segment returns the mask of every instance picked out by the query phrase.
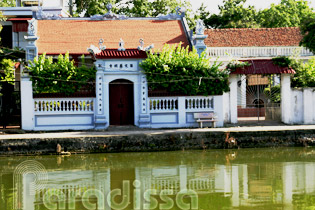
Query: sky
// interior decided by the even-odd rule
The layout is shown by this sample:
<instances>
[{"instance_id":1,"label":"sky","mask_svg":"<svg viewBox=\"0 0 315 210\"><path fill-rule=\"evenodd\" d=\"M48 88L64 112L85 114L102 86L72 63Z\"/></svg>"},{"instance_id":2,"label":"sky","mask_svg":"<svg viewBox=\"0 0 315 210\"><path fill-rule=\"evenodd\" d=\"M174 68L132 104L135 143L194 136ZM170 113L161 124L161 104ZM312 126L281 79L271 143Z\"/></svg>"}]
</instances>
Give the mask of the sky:
<instances>
[{"instance_id":1,"label":"sky","mask_svg":"<svg viewBox=\"0 0 315 210\"><path fill-rule=\"evenodd\" d=\"M218 7L218 5L223 5L223 0L190 0L194 10L198 9L203 2L207 7L208 11L209 11L212 13L217 13L219 12ZM270 7L270 6L272 3L276 4L280 3L281 0L247 0L245 5L254 5L256 9L264 9ZM314 10L315 6L315 0L309 0L310 4L309 4Z\"/></svg>"}]
</instances>

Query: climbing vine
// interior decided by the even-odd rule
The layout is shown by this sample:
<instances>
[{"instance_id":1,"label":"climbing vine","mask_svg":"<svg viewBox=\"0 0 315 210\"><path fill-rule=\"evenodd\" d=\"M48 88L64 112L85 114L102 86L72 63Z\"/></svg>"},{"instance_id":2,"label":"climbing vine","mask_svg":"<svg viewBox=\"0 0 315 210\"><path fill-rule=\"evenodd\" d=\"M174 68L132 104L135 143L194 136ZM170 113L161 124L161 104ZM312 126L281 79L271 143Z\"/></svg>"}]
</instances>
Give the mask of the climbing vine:
<instances>
[{"instance_id":1,"label":"climbing vine","mask_svg":"<svg viewBox=\"0 0 315 210\"><path fill-rule=\"evenodd\" d=\"M210 59L206 58L205 54L199 55L195 49L189 51L189 47L185 48L180 45L178 46L173 46L165 45L161 51L157 53L148 52L148 57L140 65L146 75L148 82L149 90L166 90L170 93L189 95L220 95L230 90L228 80L229 72L226 70L220 70L221 63L215 62L211 64Z\"/></svg>"}]
</instances>

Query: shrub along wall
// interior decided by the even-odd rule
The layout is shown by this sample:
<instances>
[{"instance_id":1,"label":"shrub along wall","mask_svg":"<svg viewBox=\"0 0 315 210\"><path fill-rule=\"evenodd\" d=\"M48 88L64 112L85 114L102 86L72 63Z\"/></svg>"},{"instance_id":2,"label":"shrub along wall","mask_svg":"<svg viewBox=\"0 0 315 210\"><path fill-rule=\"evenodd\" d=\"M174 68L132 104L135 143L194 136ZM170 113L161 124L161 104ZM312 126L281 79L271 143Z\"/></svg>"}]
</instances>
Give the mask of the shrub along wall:
<instances>
[{"instance_id":1,"label":"shrub along wall","mask_svg":"<svg viewBox=\"0 0 315 210\"><path fill-rule=\"evenodd\" d=\"M95 67L87 67L84 63L84 57L82 57L82 65L78 67L75 65L74 61L69 59L69 52L64 55L59 55L57 61L53 62L53 57L48 57L44 54L35 59L31 62L29 67L27 67L30 72L31 78L33 85L34 93L37 94L49 93L50 94L56 93L68 96L72 95L78 92L95 92L95 79L96 71Z\"/></svg>"},{"instance_id":2,"label":"shrub along wall","mask_svg":"<svg viewBox=\"0 0 315 210\"><path fill-rule=\"evenodd\" d=\"M155 93L154 91L162 93L166 92L172 95L221 95L225 92L229 91L229 82L228 84L229 71L218 69L223 64L219 62L211 63L209 58L207 58L205 53L200 56L194 48L191 52L188 47L184 49L181 45L177 46L173 46L165 45L162 51L153 53L152 51L148 54L148 58L141 63L140 65L147 77L149 92Z\"/></svg>"}]
</instances>

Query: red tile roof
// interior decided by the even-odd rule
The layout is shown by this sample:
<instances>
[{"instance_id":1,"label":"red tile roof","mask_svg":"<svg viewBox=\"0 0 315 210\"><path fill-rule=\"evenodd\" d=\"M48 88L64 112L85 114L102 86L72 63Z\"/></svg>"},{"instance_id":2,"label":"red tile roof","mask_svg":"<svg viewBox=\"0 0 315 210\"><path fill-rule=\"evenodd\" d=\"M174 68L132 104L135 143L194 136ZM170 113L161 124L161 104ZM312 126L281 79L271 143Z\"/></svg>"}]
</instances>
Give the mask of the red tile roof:
<instances>
[{"instance_id":1,"label":"red tile roof","mask_svg":"<svg viewBox=\"0 0 315 210\"><path fill-rule=\"evenodd\" d=\"M101 59L108 58L106 59L119 58L147 58L147 55L145 51L141 51L137 49L127 49L124 51L119 51L116 49L106 49L100 53L95 55L96 58Z\"/></svg>"},{"instance_id":2,"label":"red tile roof","mask_svg":"<svg viewBox=\"0 0 315 210\"><path fill-rule=\"evenodd\" d=\"M143 37L146 47L154 43L155 49L161 49L164 44L176 44L182 42L184 46L190 45L182 24L180 20L147 20L143 19L133 20L116 20L96 21L77 19L79 20L39 20L37 33L39 37L37 43L39 55L45 52L48 54L57 54L69 52L71 54L88 54L87 49L91 44L98 46L99 39L104 39L104 44L107 48L118 49L119 41L121 37L125 43L124 47L128 49L137 48L139 45L139 39Z\"/></svg>"},{"instance_id":3,"label":"red tile roof","mask_svg":"<svg viewBox=\"0 0 315 210\"><path fill-rule=\"evenodd\" d=\"M295 27L286 27L281 28L250 28L216 29L209 29L204 33L208 35L204 43L209 47L242 47L261 46L259 47L268 46L299 46L299 43L302 38L299 28Z\"/></svg>"},{"instance_id":4,"label":"red tile roof","mask_svg":"<svg viewBox=\"0 0 315 210\"><path fill-rule=\"evenodd\" d=\"M238 68L234 71L231 72L231 74L294 74L296 73L294 69L286 67L280 67L277 65L273 64L273 61L271 60L261 59L263 60L247 60L245 61L251 64L250 66L246 66L243 68Z\"/></svg>"}]
</instances>

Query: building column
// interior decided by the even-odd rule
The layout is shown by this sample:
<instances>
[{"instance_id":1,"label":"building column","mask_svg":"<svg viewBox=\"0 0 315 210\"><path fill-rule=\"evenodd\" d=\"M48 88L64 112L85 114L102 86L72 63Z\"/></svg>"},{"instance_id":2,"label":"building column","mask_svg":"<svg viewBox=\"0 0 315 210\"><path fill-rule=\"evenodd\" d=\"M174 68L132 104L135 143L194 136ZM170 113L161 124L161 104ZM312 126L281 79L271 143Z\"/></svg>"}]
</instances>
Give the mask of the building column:
<instances>
[{"instance_id":1,"label":"building column","mask_svg":"<svg viewBox=\"0 0 315 210\"><path fill-rule=\"evenodd\" d=\"M303 93L303 107L304 109L303 124L312 124L313 122L313 89L311 88L304 88Z\"/></svg>"},{"instance_id":2,"label":"building column","mask_svg":"<svg viewBox=\"0 0 315 210\"><path fill-rule=\"evenodd\" d=\"M291 117L292 113L291 106L291 79L290 74L281 74L281 112L282 122L286 124L291 124Z\"/></svg>"},{"instance_id":3,"label":"building column","mask_svg":"<svg viewBox=\"0 0 315 210\"><path fill-rule=\"evenodd\" d=\"M234 124L238 122L237 105L237 81L238 83L237 75L235 74L230 74L229 78L230 88L230 113L231 123L235 123Z\"/></svg>"},{"instance_id":4,"label":"building column","mask_svg":"<svg viewBox=\"0 0 315 210\"><path fill-rule=\"evenodd\" d=\"M21 128L24 130L34 130L34 125L35 127L34 120L34 106L33 93L32 82L29 77L28 75L23 75L21 78L21 83L20 81L21 87Z\"/></svg>"},{"instance_id":5,"label":"building column","mask_svg":"<svg viewBox=\"0 0 315 210\"><path fill-rule=\"evenodd\" d=\"M140 86L141 90L140 91L140 98L141 110L139 120L139 127L143 128L147 128L150 127L150 122L149 105L148 90L148 86L146 77L144 74L140 76L141 85Z\"/></svg>"},{"instance_id":6,"label":"building column","mask_svg":"<svg viewBox=\"0 0 315 210\"><path fill-rule=\"evenodd\" d=\"M105 113L105 104L109 105L105 101L105 93L106 95L105 89L106 91L105 84L106 86L103 76L103 67L104 69L103 63L102 63L99 61L97 61L95 66L97 67L96 78L96 86L95 84L96 92L96 97L94 113L95 117L95 128L98 129L105 129L108 125L108 124Z\"/></svg>"}]
</instances>

